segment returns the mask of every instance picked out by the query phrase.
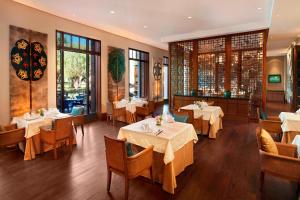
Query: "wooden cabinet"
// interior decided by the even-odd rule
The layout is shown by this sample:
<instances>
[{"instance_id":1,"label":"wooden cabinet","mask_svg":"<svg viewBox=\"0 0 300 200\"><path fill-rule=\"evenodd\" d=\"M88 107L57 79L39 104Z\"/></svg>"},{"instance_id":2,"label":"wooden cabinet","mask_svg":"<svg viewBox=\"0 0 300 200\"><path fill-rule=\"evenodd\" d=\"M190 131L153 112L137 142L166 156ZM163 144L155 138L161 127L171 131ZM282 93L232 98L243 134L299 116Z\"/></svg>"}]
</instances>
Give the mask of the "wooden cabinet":
<instances>
[{"instance_id":1,"label":"wooden cabinet","mask_svg":"<svg viewBox=\"0 0 300 200\"><path fill-rule=\"evenodd\" d=\"M215 101L214 105L216 106L220 106L222 109L224 113L224 117L225 119L244 120L248 120L249 104L249 99L232 98L212 97L203 97L183 96L176 96L175 94L174 99L174 108L177 109L184 106L191 104L195 101L199 101L203 100L208 101Z\"/></svg>"}]
</instances>

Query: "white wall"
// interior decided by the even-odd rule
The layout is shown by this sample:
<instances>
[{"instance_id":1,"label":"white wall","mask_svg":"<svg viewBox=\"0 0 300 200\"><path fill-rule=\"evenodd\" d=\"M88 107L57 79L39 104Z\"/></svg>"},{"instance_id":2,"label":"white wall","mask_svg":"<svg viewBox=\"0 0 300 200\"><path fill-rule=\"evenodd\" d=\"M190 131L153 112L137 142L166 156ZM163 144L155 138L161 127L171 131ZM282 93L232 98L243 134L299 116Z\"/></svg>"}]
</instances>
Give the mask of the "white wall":
<instances>
[{"instance_id":1,"label":"white wall","mask_svg":"<svg viewBox=\"0 0 300 200\"><path fill-rule=\"evenodd\" d=\"M9 114L9 73L10 61L9 56L10 52L9 45L9 25L13 25L48 34L48 106L56 106L56 58L55 31L59 30L101 40L101 104L101 112L106 112L107 90L107 52L108 46L112 46L125 49L126 67L125 82L126 90L126 94L128 94L128 47L145 51L150 52L150 98L152 98L153 77L152 72L153 62L154 58L163 58L163 56L168 56L168 52L148 45L144 44L125 38L97 29L65 19L34 9L9 0L0 0L0 83L0 124L8 123L10 119Z\"/></svg>"}]
</instances>

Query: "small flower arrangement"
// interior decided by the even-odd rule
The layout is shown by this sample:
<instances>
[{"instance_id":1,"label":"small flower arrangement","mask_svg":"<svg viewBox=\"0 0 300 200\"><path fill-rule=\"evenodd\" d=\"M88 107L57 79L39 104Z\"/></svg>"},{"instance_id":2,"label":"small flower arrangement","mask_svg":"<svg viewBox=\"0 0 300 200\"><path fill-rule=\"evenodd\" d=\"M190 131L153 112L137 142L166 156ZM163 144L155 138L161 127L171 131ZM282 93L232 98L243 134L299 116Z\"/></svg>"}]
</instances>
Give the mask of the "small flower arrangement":
<instances>
[{"instance_id":1,"label":"small flower arrangement","mask_svg":"<svg viewBox=\"0 0 300 200\"><path fill-rule=\"evenodd\" d=\"M37 111L40 116L44 116L44 110L42 109L38 109Z\"/></svg>"},{"instance_id":2,"label":"small flower arrangement","mask_svg":"<svg viewBox=\"0 0 300 200\"><path fill-rule=\"evenodd\" d=\"M162 115L157 116L155 118L157 127L158 126L160 126L162 121L163 120Z\"/></svg>"}]
</instances>

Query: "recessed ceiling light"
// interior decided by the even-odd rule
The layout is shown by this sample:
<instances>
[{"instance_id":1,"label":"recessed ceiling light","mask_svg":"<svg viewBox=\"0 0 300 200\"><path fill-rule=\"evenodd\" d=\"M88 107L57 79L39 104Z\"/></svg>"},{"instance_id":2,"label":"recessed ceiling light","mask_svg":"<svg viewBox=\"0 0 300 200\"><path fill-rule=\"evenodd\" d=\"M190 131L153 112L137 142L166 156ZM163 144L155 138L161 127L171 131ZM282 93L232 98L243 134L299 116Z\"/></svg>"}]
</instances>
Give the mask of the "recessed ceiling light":
<instances>
[{"instance_id":1,"label":"recessed ceiling light","mask_svg":"<svg viewBox=\"0 0 300 200\"><path fill-rule=\"evenodd\" d=\"M262 8L260 7L258 7L257 10L262 10Z\"/></svg>"},{"instance_id":2,"label":"recessed ceiling light","mask_svg":"<svg viewBox=\"0 0 300 200\"><path fill-rule=\"evenodd\" d=\"M112 10L111 9L110 14L115 14L115 12L116 11Z\"/></svg>"},{"instance_id":3,"label":"recessed ceiling light","mask_svg":"<svg viewBox=\"0 0 300 200\"><path fill-rule=\"evenodd\" d=\"M192 16L189 16L186 18L191 19L192 19Z\"/></svg>"},{"instance_id":4,"label":"recessed ceiling light","mask_svg":"<svg viewBox=\"0 0 300 200\"><path fill-rule=\"evenodd\" d=\"M145 29L149 27L145 25L142 27L145 28Z\"/></svg>"}]
</instances>

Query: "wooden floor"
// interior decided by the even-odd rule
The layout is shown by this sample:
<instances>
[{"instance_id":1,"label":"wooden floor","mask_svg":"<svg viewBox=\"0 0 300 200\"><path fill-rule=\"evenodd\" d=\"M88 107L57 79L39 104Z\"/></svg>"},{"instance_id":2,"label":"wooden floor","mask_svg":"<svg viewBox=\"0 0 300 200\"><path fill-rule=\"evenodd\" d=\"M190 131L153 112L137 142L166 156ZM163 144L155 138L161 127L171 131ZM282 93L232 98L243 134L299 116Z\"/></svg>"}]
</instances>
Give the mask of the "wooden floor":
<instances>
[{"instance_id":1,"label":"wooden floor","mask_svg":"<svg viewBox=\"0 0 300 200\"><path fill-rule=\"evenodd\" d=\"M81 200L106 199L123 199L124 189L124 180L116 175L113 175L111 194L106 193L106 170L103 135L107 134L116 137L119 129L104 122L93 122L86 126L84 138L78 131L77 138L77 145L70 156L67 148L59 151L59 159L54 161L52 152L43 155L32 161L23 161L23 155L17 151L0 151L0 199L32 200L47 199ZM217 199L244 200L261 198L258 191L259 179L259 161L254 132L256 124L252 123L233 122L225 121L223 130L218 134L218 138L215 140L200 136L199 141L194 148L195 163L188 167L182 174L177 177L177 187L174 197L163 191L161 185L151 183L142 177L130 182L129 199L183 199L212 200ZM266 176L264 199L278 199L289 200L296 199L296 184L280 179Z\"/></svg>"}]
</instances>

